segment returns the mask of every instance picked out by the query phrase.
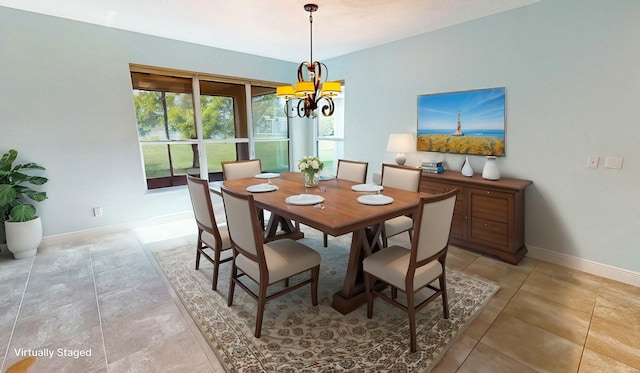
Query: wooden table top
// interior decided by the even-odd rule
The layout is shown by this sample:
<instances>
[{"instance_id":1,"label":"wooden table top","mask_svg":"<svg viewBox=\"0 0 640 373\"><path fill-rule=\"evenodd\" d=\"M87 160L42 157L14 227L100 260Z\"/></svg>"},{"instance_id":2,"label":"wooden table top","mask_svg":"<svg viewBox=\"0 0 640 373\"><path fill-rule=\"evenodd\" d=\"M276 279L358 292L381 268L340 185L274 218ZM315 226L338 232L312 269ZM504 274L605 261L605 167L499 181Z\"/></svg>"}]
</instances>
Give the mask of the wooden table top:
<instances>
[{"instance_id":1,"label":"wooden table top","mask_svg":"<svg viewBox=\"0 0 640 373\"><path fill-rule=\"evenodd\" d=\"M295 172L286 172L270 181L280 189L270 192L252 193L257 206L284 217L312 227L333 236L337 236L348 233L374 225L394 217L411 213L418 207L419 197L424 193L411 192L400 189L385 187L381 194L394 198L393 202L387 205L366 205L358 202L356 198L364 193L354 191L350 188L358 183L345 180L334 179L320 182L320 187L311 188L305 187L301 173ZM320 195L326 199L321 204L323 209L310 205L292 205L285 202L286 197L299 194L311 194ZM268 182L264 179L252 178L223 181L223 187L236 192L250 194L245 190L249 186Z\"/></svg>"}]
</instances>

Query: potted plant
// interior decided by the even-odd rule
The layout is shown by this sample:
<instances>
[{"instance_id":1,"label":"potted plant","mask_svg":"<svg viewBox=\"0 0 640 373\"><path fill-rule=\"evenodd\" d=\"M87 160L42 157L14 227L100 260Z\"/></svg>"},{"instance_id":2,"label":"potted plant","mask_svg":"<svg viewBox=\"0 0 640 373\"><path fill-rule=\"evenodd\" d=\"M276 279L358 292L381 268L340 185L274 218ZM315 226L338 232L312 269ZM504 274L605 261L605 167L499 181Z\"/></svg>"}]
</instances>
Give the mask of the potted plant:
<instances>
[{"instance_id":1,"label":"potted plant","mask_svg":"<svg viewBox=\"0 0 640 373\"><path fill-rule=\"evenodd\" d=\"M41 202L47 198L45 192L34 190L24 184L41 185L47 182L47 178L40 176L34 176L23 173L24 170L45 170L45 168L35 163L13 164L19 154L16 150L11 149L0 158L0 219L4 224L7 247L13 254L15 259L21 259L36 255L36 250L42 239L42 227L40 217L36 215L36 209L29 201Z\"/></svg>"}]
</instances>

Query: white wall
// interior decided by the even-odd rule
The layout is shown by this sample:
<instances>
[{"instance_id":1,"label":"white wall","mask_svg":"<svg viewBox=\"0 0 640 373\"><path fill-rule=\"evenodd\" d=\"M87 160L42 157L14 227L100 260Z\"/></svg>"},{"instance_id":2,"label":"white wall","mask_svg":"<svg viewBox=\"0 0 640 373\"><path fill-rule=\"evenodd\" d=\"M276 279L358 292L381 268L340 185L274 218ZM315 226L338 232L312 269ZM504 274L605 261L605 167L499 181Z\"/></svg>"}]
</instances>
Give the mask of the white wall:
<instances>
[{"instance_id":1,"label":"white wall","mask_svg":"<svg viewBox=\"0 0 640 373\"><path fill-rule=\"evenodd\" d=\"M129 63L141 64L270 81L291 82L295 77L296 64L158 38L0 7L0 152L13 148L19 151L19 162L36 162L47 168L45 175L51 179L44 187L50 199L36 206L43 219L44 236L48 236L191 210L186 188L180 187L171 191L147 192L138 144ZM103 217L93 217L92 208L100 206L103 210Z\"/></svg>"},{"instance_id":2,"label":"white wall","mask_svg":"<svg viewBox=\"0 0 640 373\"><path fill-rule=\"evenodd\" d=\"M533 5L327 61L333 77L344 80L347 87L345 151L347 158L369 160L371 172L379 171L381 162L394 162L394 154L384 152L389 133L416 132L417 95L432 93L504 86L506 90L506 156L498 160L503 176L533 180L534 185L526 190L526 244L532 249L547 250L640 273L640 248L635 236L640 226L640 199L635 193L640 183L640 103L640 44L637 39L640 34L640 1L628 0L609 1L601 0L545 0ZM418 164L421 158L439 157L455 169L460 169L464 156L419 153L409 156L408 163ZM622 170L603 169L604 156L625 157ZM601 156L599 169L586 169L588 155ZM481 173L484 158L472 157L475 173ZM380 134L361 141L364 133Z\"/></svg>"}]
</instances>

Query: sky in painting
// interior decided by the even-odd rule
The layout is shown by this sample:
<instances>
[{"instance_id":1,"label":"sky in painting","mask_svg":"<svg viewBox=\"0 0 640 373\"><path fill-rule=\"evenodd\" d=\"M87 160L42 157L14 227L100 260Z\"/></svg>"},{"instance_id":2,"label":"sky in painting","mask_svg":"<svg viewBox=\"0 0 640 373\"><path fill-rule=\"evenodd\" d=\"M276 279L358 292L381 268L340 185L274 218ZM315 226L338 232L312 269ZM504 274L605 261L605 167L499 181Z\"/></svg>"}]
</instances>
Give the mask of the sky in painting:
<instances>
[{"instance_id":1,"label":"sky in painting","mask_svg":"<svg viewBox=\"0 0 640 373\"><path fill-rule=\"evenodd\" d=\"M460 112L462 130L504 130L505 98L505 87L467 91L431 94L418 96L418 131L432 130L457 129L458 112Z\"/></svg>"}]
</instances>

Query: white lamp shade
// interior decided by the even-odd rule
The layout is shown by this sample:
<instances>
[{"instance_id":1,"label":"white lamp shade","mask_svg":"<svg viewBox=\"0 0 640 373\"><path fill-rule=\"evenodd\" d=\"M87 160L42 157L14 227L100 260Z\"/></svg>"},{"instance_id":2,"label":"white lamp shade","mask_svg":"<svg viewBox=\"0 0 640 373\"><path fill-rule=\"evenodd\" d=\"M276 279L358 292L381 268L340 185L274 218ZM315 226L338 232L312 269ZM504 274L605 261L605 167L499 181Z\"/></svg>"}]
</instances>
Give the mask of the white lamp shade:
<instances>
[{"instance_id":1,"label":"white lamp shade","mask_svg":"<svg viewBox=\"0 0 640 373\"><path fill-rule=\"evenodd\" d=\"M391 134L389 137L387 147L387 151L392 152L408 152L415 151L416 145L415 139L413 134Z\"/></svg>"}]
</instances>

